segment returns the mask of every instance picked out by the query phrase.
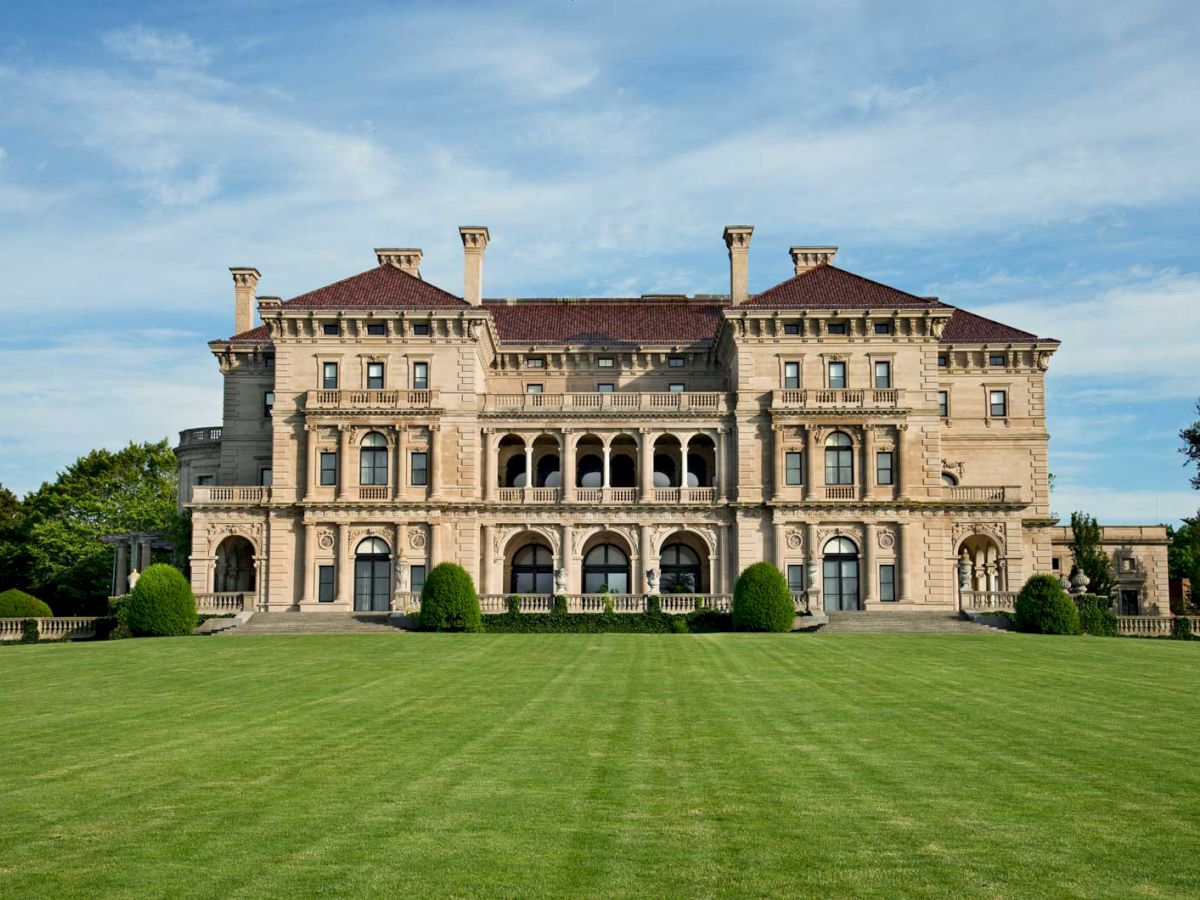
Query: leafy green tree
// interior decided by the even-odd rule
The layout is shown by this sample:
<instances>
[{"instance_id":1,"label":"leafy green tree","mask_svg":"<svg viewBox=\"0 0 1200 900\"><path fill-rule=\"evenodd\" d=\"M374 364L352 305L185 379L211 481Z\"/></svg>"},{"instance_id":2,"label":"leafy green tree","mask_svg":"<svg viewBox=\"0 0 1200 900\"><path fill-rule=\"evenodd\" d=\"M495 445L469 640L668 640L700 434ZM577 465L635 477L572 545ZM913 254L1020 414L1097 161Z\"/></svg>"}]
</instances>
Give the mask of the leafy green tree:
<instances>
[{"instance_id":1,"label":"leafy green tree","mask_svg":"<svg viewBox=\"0 0 1200 900\"><path fill-rule=\"evenodd\" d=\"M0 484L0 589L30 587L28 576L29 569L26 551L26 542L22 532L22 503L14 492Z\"/></svg>"},{"instance_id":2,"label":"leafy green tree","mask_svg":"<svg viewBox=\"0 0 1200 900\"><path fill-rule=\"evenodd\" d=\"M1168 571L1170 579L1189 579L1192 586L1191 596L1184 598L1192 607L1196 607L1197 591L1200 586L1200 513L1196 517L1184 519L1184 523L1178 530L1168 525L1168 535L1171 541L1168 551Z\"/></svg>"},{"instance_id":3,"label":"leafy green tree","mask_svg":"<svg viewBox=\"0 0 1200 900\"><path fill-rule=\"evenodd\" d=\"M1114 584L1110 560L1101 543L1102 530L1094 517L1082 512L1073 512L1071 518L1072 537L1070 547L1074 563L1089 579L1088 591L1094 594L1108 596Z\"/></svg>"},{"instance_id":4,"label":"leafy green tree","mask_svg":"<svg viewBox=\"0 0 1200 900\"><path fill-rule=\"evenodd\" d=\"M21 502L18 528L30 587L60 615L105 613L105 599L110 591L114 549L98 540L102 535L135 530L172 531L176 518L176 460L166 439L155 443L133 444L116 452L103 449L91 451Z\"/></svg>"},{"instance_id":5,"label":"leafy green tree","mask_svg":"<svg viewBox=\"0 0 1200 900\"><path fill-rule=\"evenodd\" d=\"M0 593L0 618L17 617L49 617L54 614L49 607L40 600L18 589L13 588Z\"/></svg>"},{"instance_id":6,"label":"leafy green tree","mask_svg":"<svg viewBox=\"0 0 1200 900\"><path fill-rule=\"evenodd\" d=\"M1178 432L1183 444L1180 450L1188 459L1189 463L1197 466L1197 473L1190 480L1193 487L1200 491L1200 419ZM1197 401L1196 411L1200 414L1200 401Z\"/></svg>"}]
</instances>

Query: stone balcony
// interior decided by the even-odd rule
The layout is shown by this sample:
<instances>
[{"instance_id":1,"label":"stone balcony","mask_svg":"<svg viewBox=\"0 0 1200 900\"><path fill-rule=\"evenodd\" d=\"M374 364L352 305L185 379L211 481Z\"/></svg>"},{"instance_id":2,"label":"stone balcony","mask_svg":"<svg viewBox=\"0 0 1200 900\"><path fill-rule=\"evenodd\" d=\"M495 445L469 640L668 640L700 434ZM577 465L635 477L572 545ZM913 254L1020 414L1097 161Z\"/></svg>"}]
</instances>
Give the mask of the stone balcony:
<instances>
[{"instance_id":1,"label":"stone balcony","mask_svg":"<svg viewBox=\"0 0 1200 900\"><path fill-rule=\"evenodd\" d=\"M264 486L227 486L195 485L192 490L191 505L220 506L254 506L268 504L271 498L271 488Z\"/></svg>"},{"instance_id":2,"label":"stone balcony","mask_svg":"<svg viewBox=\"0 0 1200 900\"><path fill-rule=\"evenodd\" d=\"M525 393L489 394L484 397L484 412L537 414L552 413L661 413L684 412L718 415L731 411L732 405L727 394L719 392L584 392L580 393Z\"/></svg>"},{"instance_id":3,"label":"stone balcony","mask_svg":"<svg viewBox=\"0 0 1200 900\"><path fill-rule=\"evenodd\" d=\"M187 449L219 445L222 437L222 426L217 426L187 429L179 432L179 442L178 449Z\"/></svg>"},{"instance_id":4,"label":"stone balcony","mask_svg":"<svg viewBox=\"0 0 1200 900\"><path fill-rule=\"evenodd\" d=\"M517 488L498 488L491 502L506 504L538 505L557 504L562 502L599 505L616 504L626 505L639 503L641 491L635 487L577 487L565 495L561 488ZM692 487L684 489L677 488L653 488L648 502L659 503L697 503L710 504L717 501L718 493L715 487Z\"/></svg>"},{"instance_id":5,"label":"stone balcony","mask_svg":"<svg viewBox=\"0 0 1200 900\"><path fill-rule=\"evenodd\" d=\"M904 407L904 390L892 388L888 389L785 389L772 391L771 410L831 411L896 410Z\"/></svg>"},{"instance_id":6,"label":"stone balcony","mask_svg":"<svg viewBox=\"0 0 1200 900\"><path fill-rule=\"evenodd\" d=\"M1015 486L963 486L943 486L944 496L948 501L959 503L1018 503L1022 501L1020 489Z\"/></svg>"},{"instance_id":7,"label":"stone balcony","mask_svg":"<svg viewBox=\"0 0 1200 900\"><path fill-rule=\"evenodd\" d=\"M309 410L332 411L342 410L355 411L384 411L410 409L430 409L435 407L439 401L438 392L431 390L362 390L334 389L330 390L311 390L306 392L304 398L304 409Z\"/></svg>"}]
</instances>

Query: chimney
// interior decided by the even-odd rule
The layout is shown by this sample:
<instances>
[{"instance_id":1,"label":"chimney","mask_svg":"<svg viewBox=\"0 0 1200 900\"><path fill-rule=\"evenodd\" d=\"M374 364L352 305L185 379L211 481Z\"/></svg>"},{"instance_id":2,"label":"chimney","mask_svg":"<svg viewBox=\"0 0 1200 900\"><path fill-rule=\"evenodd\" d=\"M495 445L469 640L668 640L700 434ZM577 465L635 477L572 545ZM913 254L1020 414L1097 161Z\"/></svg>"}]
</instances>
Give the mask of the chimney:
<instances>
[{"instance_id":1,"label":"chimney","mask_svg":"<svg viewBox=\"0 0 1200 900\"><path fill-rule=\"evenodd\" d=\"M794 265L796 275L801 275L820 265L831 265L838 249L834 246L792 246L789 251Z\"/></svg>"},{"instance_id":2,"label":"chimney","mask_svg":"<svg viewBox=\"0 0 1200 900\"><path fill-rule=\"evenodd\" d=\"M422 250L418 248L376 248L375 251L379 266L390 265L415 277L420 278L419 268L422 257Z\"/></svg>"},{"instance_id":3,"label":"chimney","mask_svg":"<svg viewBox=\"0 0 1200 900\"><path fill-rule=\"evenodd\" d=\"M235 319L234 334L240 334L253 328L253 314L256 286L261 276L257 268L247 267L231 267L230 271L235 285Z\"/></svg>"},{"instance_id":4,"label":"chimney","mask_svg":"<svg viewBox=\"0 0 1200 900\"><path fill-rule=\"evenodd\" d=\"M738 305L745 302L748 296L748 252L753 226L727 226L724 230L723 236L729 252L730 266L730 297L732 305Z\"/></svg>"},{"instance_id":5,"label":"chimney","mask_svg":"<svg viewBox=\"0 0 1200 900\"><path fill-rule=\"evenodd\" d=\"M463 298L470 306L482 306L483 255L490 238L488 228L480 226L461 226L459 230L464 248L464 291Z\"/></svg>"}]
</instances>

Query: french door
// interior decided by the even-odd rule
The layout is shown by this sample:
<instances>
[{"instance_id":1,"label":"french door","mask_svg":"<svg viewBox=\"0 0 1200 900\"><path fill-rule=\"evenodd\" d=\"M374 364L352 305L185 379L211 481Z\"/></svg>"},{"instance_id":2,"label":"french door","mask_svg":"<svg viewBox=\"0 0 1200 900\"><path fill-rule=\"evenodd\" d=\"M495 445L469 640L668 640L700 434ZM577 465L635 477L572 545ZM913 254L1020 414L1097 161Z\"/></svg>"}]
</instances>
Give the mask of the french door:
<instances>
[{"instance_id":1,"label":"french door","mask_svg":"<svg viewBox=\"0 0 1200 900\"><path fill-rule=\"evenodd\" d=\"M839 556L825 556L823 566L823 583L824 609L829 611L859 610L859 563L857 557Z\"/></svg>"}]
</instances>

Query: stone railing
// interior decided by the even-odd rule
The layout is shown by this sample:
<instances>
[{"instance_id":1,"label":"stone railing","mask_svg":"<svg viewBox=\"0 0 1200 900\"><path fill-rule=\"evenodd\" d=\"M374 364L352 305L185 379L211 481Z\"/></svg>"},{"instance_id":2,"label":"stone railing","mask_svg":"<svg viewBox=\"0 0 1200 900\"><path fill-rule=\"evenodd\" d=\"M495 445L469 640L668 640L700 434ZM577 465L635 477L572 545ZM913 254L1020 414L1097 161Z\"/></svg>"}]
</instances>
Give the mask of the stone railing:
<instances>
[{"instance_id":1,"label":"stone railing","mask_svg":"<svg viewBox=\"0 0 1200 900\"><path fill-rule=\"evenodd\" d=\"M506 503L537 504L558 503L561 499L561 489L550 487L524 488L517 487L515 488L498 488L496 498L499 502Z\"/></svg>"},{"instance_id":2,"label":"stone railing","mask_svg":"<svg viewBox=\"0 0 1200 900\"><path fill-rule=\"evenodd\" d=\"M962 608L976 610L1013 610L1019 592L1003 591L962 591Z\"/></svg>"},{"instance_id":3,"label":"stone railing","mask_svg":"<svg viewBox=\"0 0 1200 900\"><path fill-rule=\"evenodd\" d=\"M634 504L639 501L640 489L635 487L578 487L573 490L564 492L562 488L519 488L504 487L496 489L493 502L509 504L554 504L562 502L571 502L585 504ZM711 487L695 488L684 489L676 488L654 488L651 496L654 503L714 503L717 498L717 490Z\"/></svg>"},{"instance_id":4,"label":"stone railing","mask_svg":"<svg viewBox=\"0 0 1200 900\"><path fill-rule=\"evenodd\" d=\"M662 503L713 503L716 499L716 489L712 487L690 487L688 488L655 488L653 492L655 501Z\"/></svg>"},{"instance_id":5,"label":"stone railing","mask_svg":"<svg viewBox=\"0 0 1200 900\"><path fill-rule=\"evenodd\" d=\"M390 488L385 485L372 485L370 486L359 486L358 491L358 498L364 500L387 500L390 496Z\"/></svg>"},{"instance_id":6,"label":"stone railing","mask_svg":"<svg viewBox=\"0 0 1200 900\"><path fill-rule=\"evenodd\" d=\"M391 611L415 614L419 613L421 604L420 601L421 597L420 592L398 592L393 595L390 605Z\"/></svg>"},{"instance_id":7,"label":"stone railing","mask_svg":"<svg viewBox=\"0 0 1200 900\"><path fill-rule=\"evenodd\" d=\"M192 488L192 504L229 505L259 505L269 503L271 495L271 488L264 486L219 486L197 485Z\"/></svg>"},{"instance_id":8,"label":"stone railing","mask_svg":"<svg viewBox=\"0 0 1200 900\"><path fill-rule=\"evenodd\" d=\"M597 614L605 612L606 602L610 602L615 613L643 613L647 609L647 594L565 594L568 613ZM726 594L664 594L659 596L660 608L664 613L681 614L692 612L699 606L727 613L731 608L731 596ZM550 613L554 610L555 596L548 594L520 594L520 612L525 613ZM499 614L507 612L509 599L514 594L480 594L481 611L485 614Z\"/></svg>"},{"instance_id":9,"label":"stone railing","mask_svg":"<svg viewBox=\"0 0 1200 900\"><path fill-rule=\"evenodd\" d=\"M790 389L776 390L772 392L771 407L777 409L896 409L903 403L903 393L898 389Z\"/></svg>"},{"instance_id":10,"label":"stone railing","mask_svg":"<svg viewBox=\"0 0 1200 900\"><path fill-rule=\"evenodd\" d=\"M1117 620L1118 634L1124 636L1154 637L1169 636L1172 632L1172 625L1173 617L1167 616L1119 616Z\"/></svg>"},{"instance_id":11,"label":"stone railing","mask_svg":"<svg viewBox=\"0 0 1200 900\"><path fill-rule=\"evenodd\" d=\"M199 446L212 445L220 442L222 435L222 427L218 426L188 429L179 432L179 445L181 449Z\"/></svg>"},{"instance_id":12,"label":"stone railing","mask_svg":"<svg viewBox=\"0 0 1200 900\"><path fill-rule=\"evenodd\" d=\"M330 389L328 390L310 390L305 394L304 408L313 410L426 409L435 405L438 399L435 392L430 390L364 390Z\"/></svg>"},{"instance_id":13,"label":"stone railing","mask_svg":"<svg viewBox=\"0 0 1200 900\"><path fill-rule=\"evenodd\" d=\"M39 640L72 640L94 638L97 618L93 617L31 617L37 624ZM23 637L24 618L0 618L0 642L18 641Z\"/></svg>"},{"instance_id":14,"label":"stone railing","mask_svg":"<svg viewBox=\"0 0 1200 900\"><path fill-rule=\"evenodd\" d=\"M217 592L213 593L199 593L195 595L197 604L197 611L201 613L227 613L243 611L246 607L246 600L247 594L240 592Z\"/></svg>"},{"instance_id":15,"label":"stone railing","mask_svg":"<svg viewBox=\"0 0 1200 900\"><path fill-rule=\"evenodd\" d=\"M490 394L485 396L484 410L488 412L513 412L537 414L544 412L645 412L686 411L718 414L728 412L731 408L727 395L719 392L588 392L590 393Z\"/></svg>"},{"instance_id":16,"label":"stone railing","mask_svg":"<svg viewBox=\"0 0 1200 900\"><path fill-rule=\"evenodd\" d=\"M1020 489L1015 486L963 486L944 486L945 498L954 502L985 503L1014 503L1020 501Z\"/></svg>"},{"instance_id":17,"label":"stone railing","mask_svg":"<svg viewBox=\"0 0 1200 900\"><path fill-rule=\"evenodd\" d=\"M794 608L797 614L806 614L810 612L809 599L808 591L791 591L790 593Z\"/></svg>"},{"instance_id":18,"label":"stone railing","mask_svg":"<svg viewBox=\"0 0 1200 900\"><path fill-rule=\"evenodd\" d=\"M835 486L825 486L825 499L851 500L856 499L858 490L856 486L852 485L839 485Z\"/></svg>"}]
</instances>

